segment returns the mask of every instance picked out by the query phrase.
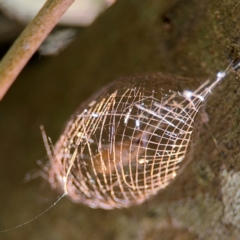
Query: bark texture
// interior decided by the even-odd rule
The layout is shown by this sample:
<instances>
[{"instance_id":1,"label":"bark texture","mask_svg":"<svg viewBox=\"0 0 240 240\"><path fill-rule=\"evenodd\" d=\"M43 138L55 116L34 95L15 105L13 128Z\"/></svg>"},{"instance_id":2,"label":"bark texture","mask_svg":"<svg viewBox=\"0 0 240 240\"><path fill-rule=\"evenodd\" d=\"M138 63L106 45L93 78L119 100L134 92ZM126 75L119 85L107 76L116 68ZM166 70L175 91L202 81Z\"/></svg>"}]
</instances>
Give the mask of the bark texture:
<instances>
[{"instance_id":1,"label":"bark texture","mask_svg":"<svg viewBox=\"0 0 240 240\"><path fill-rule=\"evenodd\" d=\"M38 126L43 123L48 134L55 142L65 122L81 102L100 87L116 78L138 73L159 71L191 78L213 79L218 71L225 69L231 60L240 58L240 18L239 14L240 6L239 0L199 0L120 0L106 12L90 27L82 31L74 43L64 52L55 58L43 59L28 65L0 105L1 140L0 181L1 190L0 222L1 230L30 219L49 206L55 199L46 183L40 179L31 182L26 185L19 184L27 170L36 168L36 159L45 155ZM237 74L231 73L214 91L208 101L206 110L210 119L208 126L201 126L199 136L195 142L191 162L172 184L146 203L129 209L108 211L91 209L87 207L75 204L66 199L63 200L48 213L35 221L23 227L4 234L2 239L60 239L114 239L118 240L127 239L175 239L179 240L194 239L240 239L240 194L239 190L240 180L239 148L240 142L240 113L239 109L240 85ZM212 136L217 140L217 147L214 143Z\"/></svg>"}]
</instances>

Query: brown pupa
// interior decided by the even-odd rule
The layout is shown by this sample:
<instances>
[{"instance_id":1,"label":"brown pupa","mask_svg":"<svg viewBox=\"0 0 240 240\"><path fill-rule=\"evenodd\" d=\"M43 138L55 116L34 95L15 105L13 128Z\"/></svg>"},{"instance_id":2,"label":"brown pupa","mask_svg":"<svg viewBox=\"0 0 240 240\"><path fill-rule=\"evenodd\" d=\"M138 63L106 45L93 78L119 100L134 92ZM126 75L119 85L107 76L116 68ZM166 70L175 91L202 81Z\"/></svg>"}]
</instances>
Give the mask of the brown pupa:
<instances>
[{"instance_id":1,"label":"brown pupa","mask_svg":"<svg viewBox=\"0 0 240 240\"><path fill-rule=\"evenodd\" d=\"M200 113L205 104L207 96L220 80L225 76L226 72L219 72L214 83L206 82L200 84L198 80L170 76L166 76L160 73L121 78L103 88L95 94L78 109L68 122L63 132L52 151L48 150L50 161L50 166L48 170L48 177L52 188L66 194L72 201L88 205L93 208L113 209L132 206L143 202L171 183L186 164L192 145L197 123L200 119Z\"/></svg>"}]
</instances>

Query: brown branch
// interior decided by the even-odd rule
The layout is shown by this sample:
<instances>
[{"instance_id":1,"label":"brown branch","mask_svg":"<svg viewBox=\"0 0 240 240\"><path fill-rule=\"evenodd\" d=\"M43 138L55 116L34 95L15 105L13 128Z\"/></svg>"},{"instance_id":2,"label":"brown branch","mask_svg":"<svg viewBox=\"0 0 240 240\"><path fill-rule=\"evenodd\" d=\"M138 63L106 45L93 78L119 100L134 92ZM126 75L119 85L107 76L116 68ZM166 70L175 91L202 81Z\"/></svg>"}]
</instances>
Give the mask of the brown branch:
<instances>
[{"instance_id":1,"label":"brown branch","mask_svg":"<svg viewBox=\"0 0 240 240\"><path fill-rule=\"evenodd\" d=\"M6 93L28 61L44 40L50 32L59 21L59 20L64 13L75 0L48 0L33 20L29 23L25 29L15 42L7 53L2 60L0 64L0 101Z\"/></svg>"}]
</instances>

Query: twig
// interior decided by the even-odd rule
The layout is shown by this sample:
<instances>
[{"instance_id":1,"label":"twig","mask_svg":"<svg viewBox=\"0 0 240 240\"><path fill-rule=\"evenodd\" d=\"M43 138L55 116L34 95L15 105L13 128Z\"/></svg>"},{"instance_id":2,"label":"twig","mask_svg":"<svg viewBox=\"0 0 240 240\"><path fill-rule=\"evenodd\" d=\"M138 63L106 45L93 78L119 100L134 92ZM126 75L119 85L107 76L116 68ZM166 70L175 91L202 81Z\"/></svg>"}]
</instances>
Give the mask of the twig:
<instances>
[{"instance_id":1,"label":"twig","mask_svg":"<svg viewBox=\"0 0 240 240\"><path fill-rule=\"evenodd\" d=\"M0 64L0 101L6 93L28 61L44 40L50 32L59 21L59 20L64 13L75 0L48 0L33 20L29 23L25 29L15 42L7 53L2 60Z\"/></svg>"}]
</instances>

